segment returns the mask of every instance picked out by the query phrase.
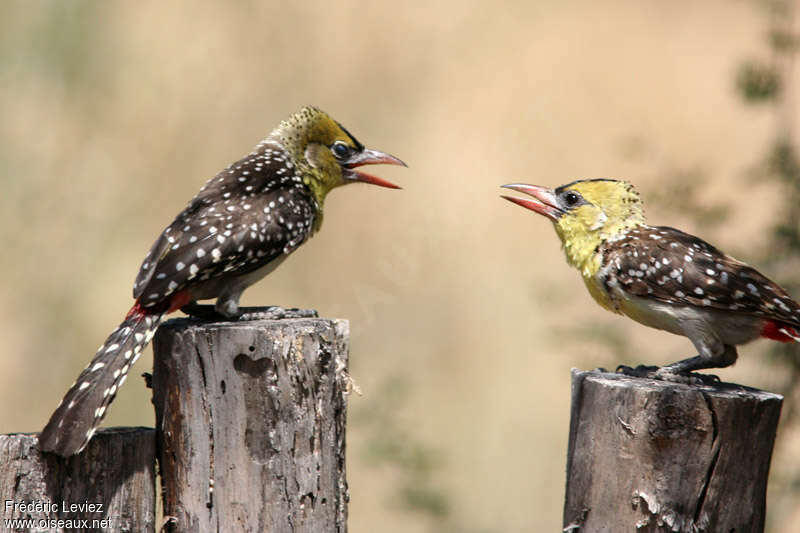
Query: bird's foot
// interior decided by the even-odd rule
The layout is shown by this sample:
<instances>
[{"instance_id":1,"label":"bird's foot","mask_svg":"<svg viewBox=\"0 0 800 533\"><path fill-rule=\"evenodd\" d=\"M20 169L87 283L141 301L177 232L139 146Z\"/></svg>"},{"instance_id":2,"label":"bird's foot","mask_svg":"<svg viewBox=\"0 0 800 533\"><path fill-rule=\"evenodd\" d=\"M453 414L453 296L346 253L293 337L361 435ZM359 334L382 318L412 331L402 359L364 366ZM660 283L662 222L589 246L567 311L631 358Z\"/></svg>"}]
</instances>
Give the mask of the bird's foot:
<instances>
[{"instance_id":1,"label":"bird's foot","mask_svg":"<svg viewBox=\"0 0 800 533\"><path fill-rule=\"evenodd\" d=\"M189 303L180 308L182 312L192 317L204 320L223 320L227 318L216 310L213 305L205 305L194 303Z\"/></svg>"},{"instance_id":2,"label":"bird's foot","mask_svg":"<svg viewBox=\"0 0 800 533\"><path fill-rule=\"evenodd\" d=\"M640 365L634 368L624 365L619 365L615 372L634 377L659 380L690 385L709 385L721 382L718 376L709 374L701 374L687 371L683 372L676 371L670 366L659 367L655 366Z\"/></svg>"},{"instance_id":3,"label":"bird's foot","mask_svg":"<svg viewBox=\"0 0 800 533\"><path fill-rule=\"evenodd\" d=\"M283 308L278 306L256 307L239 308L237 313L231 316L221 313L212 305L204 305L193 303L182 306L181 311L193 317L204 320L228 321L226 320L242 321L265 320L275 320L293 318L317 318L318 314L316 310L301 309L295 308Z\"/></svg>"},{"instance_id":4,"label":"bird's foot","mask_svg":"<svg viewBox=\"0 0 800 533\"><path fill-rule=\"evenodd\" d=\"M615 369L616 373L621 373L621 374L633 377L656 379L656 373L660 368L657 366L639 365L635 367L631 367L626 365L620 365Z\"/></svg>"},{"instance_id":5,"label":"bird's foot","mask_svg":"<svg viewBox=\"0 0 800 533\"><path fill-rule=\"evenodd\" d=\"M277 306L270 306L266 307L261 307L243 308L241 313L237 318L238 321L268 320L276 320L294 318L318 318L318 312L312 309L284 308Z\"/></svg>"},{"instance_id":6,"label":"bird's foot","mask_svg":"<svg viewBox=\"0 0 800 533\"><path fill-rule=\"evenodd\" d=\"M670 368L670 366L666 366L659 369L655 374L655 379L691 385L711 385L720 383L720 379L717 375L709 374L703 374L692 372L677 372Z\"/></svg>"}]
</instances>

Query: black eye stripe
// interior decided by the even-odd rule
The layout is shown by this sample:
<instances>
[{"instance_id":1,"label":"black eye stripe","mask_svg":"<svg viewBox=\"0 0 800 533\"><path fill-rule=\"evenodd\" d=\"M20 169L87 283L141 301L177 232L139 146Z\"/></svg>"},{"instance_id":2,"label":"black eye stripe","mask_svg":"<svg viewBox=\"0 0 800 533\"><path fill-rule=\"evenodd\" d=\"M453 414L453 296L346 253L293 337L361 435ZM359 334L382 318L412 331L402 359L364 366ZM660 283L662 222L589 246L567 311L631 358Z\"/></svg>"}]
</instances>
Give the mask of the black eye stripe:
<instances>
[{"instance_id":1,"label":"black eye stripe","mask_svg":"<svg viewBox=\"0 0 800 533\"><path fill-rule=\"evenodd\" d=\"M345 133L349 137L357 152L363 151L365 147L361 143L343 126L337 122L336 123Z\"/></svg>"}]
</instances>

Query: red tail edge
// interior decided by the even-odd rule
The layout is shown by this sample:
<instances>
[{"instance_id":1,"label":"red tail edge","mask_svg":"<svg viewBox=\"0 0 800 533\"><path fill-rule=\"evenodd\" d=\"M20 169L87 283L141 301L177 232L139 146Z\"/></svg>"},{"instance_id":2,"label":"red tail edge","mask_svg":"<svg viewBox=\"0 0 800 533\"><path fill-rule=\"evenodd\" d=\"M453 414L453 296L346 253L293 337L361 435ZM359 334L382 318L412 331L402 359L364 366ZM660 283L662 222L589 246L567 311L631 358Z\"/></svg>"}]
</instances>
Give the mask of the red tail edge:
<instances>
[{"instance_id":1,"label":"red tail edge","mask_svg":"<svg viewBox=\"0 0 800 533\"><path fill-rule=\"evenodd\" d=\"M794 328L786 324L774 321L766 321L762 329L761 335L766 338L777 341L786 343L791 342L800 342L800 333Z\"/></svg>"},{"instance_id":2,"label":"red tail edge","mask_svg":"<svg viewBox=\"0 0 800 533\"><path fill-rule=\"evenodd\" d=\"M191 301L191 296L189 290L183 290L173 294L168 300L161 301L152 306L147 307L142 305L139 299L137 300L127 314L125 319L138 318L142 318L149 315L165 313L171 313L179 309Z\"/></svg>"}]
</instances>

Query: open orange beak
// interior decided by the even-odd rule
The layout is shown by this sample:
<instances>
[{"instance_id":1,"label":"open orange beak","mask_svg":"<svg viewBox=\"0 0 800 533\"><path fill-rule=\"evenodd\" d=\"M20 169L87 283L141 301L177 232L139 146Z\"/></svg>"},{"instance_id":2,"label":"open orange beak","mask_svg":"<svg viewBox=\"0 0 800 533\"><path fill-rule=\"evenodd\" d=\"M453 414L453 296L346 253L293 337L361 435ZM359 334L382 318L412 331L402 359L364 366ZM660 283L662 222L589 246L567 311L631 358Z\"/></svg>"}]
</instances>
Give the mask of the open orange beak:
<instances>
[{"instance_id":1,"label":"open orange beak","mask_svg":"<svg viewBox=\"0 0 800 533\"><path fill-rule=\"evenodd\" d=\"M501 197L525 208L533 211L555 221L565 212L558 205L555 193L552 189L541 186L525 184L507 184L502 187L532 196L534 200L523 198L501 195Z\"/></svg>"},{"instance_id":2,"label":"open orange beak","mask_svg":"<svg viewBox=\"0 0 800 533\"><path fill-rule=\"evenodd\" d=\"M391 155L375 150L366 149L354 155L344 166L344 172L343 176L347 180L363 182L383 187L395 189L400 189L402 188L390 182L364 172L353 170L357 167L375 164L386 164L397 165L407 167L405 163L399 159Z\"/></svg>"}]
</instances>

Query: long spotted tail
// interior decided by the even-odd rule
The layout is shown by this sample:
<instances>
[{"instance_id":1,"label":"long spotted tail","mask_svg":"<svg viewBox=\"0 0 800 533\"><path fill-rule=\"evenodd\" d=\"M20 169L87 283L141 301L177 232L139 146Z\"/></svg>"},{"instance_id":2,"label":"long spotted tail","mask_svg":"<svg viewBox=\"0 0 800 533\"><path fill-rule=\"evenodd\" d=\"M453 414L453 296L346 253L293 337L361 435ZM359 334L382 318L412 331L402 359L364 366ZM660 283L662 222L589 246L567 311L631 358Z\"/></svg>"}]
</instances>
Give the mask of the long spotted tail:
<instances>
[{"instance_id":1,"label":"long spotted tail","mask_svg":"<svg viewBox=\"0 0 800 533\"><path fill-rule=\"evenodd\" d=\"M42 431L39 437L39 446L43 451L50 452L66 457L78 453L86 446L101 422L118 389L122 386L129 370L153 336L165 313L150 313L136 304L125 319L111 334L99 349L90 363L82 372L65 396Z\"/></svg>"}]
</instances>

